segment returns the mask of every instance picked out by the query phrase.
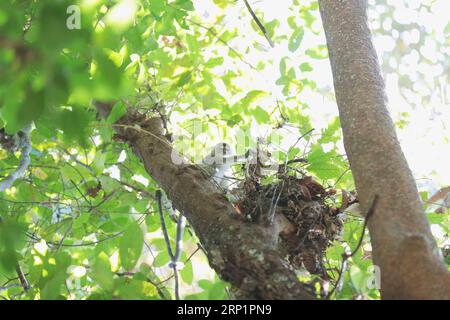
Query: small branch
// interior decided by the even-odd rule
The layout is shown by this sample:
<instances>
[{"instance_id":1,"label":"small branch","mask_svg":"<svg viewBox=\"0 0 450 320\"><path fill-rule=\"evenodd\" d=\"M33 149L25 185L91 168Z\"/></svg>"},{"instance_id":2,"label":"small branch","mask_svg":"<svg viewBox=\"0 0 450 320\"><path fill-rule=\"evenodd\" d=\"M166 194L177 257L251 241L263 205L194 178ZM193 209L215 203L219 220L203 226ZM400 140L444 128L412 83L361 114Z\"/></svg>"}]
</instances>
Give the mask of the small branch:
<instances>
[{"instance_id":1,"label":"small branch","mask_svg":"<svg viewBox=\"0 0 450 320\"><path fill-rule=\"evenodd\" d=\"M121 231L111 235L99 240L88 242L84 242L76 244L67 244L55 242L50 241L46 242L49 246L53 246L70 247L84 247L93 246L102 242L110 240L119 236L123 234L125 232ZM36 242L38 242L42 240L43 239L39 237L29 233L26 233L28 237L32 240Z\"/></svg>"},{"instance_id":2,"label":"small branch","mask_svg":"<svg viewBox=\"0 0 450 320\"><path fill-rule=\"evenodd\" d=\"M161 200L162 196L161 190L156 190L156 196L158 204L161 226L163 233L164 238L168 252L169 256L173 262L174 256L171 247L170 240L168 235L167 228L165 222L163 213Z\"/></svg>"},{"instance_id":3,"label":"small branch","mask_svg":"<svg viewBox=\"0 0 450 320\"><path fill-rule=\"evenodd\" d=\"M364 220L363 229L357 245L353 251L352 253L348 254L344 253L347 257L347 259L355 255L356 253L359 249L361 247L366 228L367 228L367 224L370 218L374 213L375 208L377 204L379 197L379 195L375 195L371 205L366 215Z\"/></svg>"},{"instance_id":4,"label":"small branch","mask_svg":"<svg viewBox=\"0 0 450 320\"><path fill-rule=\"evenodd\" d=\"M341 267L338 278L334 287L332 291L328 294L328 298L330 298L340 285L343 275L345 272L347 268L348 259L354 256L360 248L361 247L365 232L367 225L368 222L370 218L374 213L377 204L379 199L379 195L377 194L376 194L368 211L365 217L361 235L359 239L358 243L354 250L350 253L343 252L342 256L343 260L342 261Z\"/></svg>"},{"instance_id":5,"label":"small branch","mask_svg":"<svg viewBox=\"0 0 450 320\"><path fill-rule=\"evenodd\" d=\"M207 253L209 263L218 273L221 278L239 289L243 296L249 299L315 299L316 297L311 291L311 287L298 281L295 273L284 265L283 258L280 253L271 242L272 234L267 235L267 227L253 224L244 224L235 217L235 208L223 197L218 196L219 190L197 166L185 163L179 164L173 161L174 153L180 157L164 137L161 121L157 118L144 118L142 114L130 108L125 115L112 126L118 134L122 136L124 141L128 142L133 151L143 163L146 170L151 176L165 191L170 190L171 199L175 206L186 216ZM112 107L111 103L96 102L96 106L100 115L107 117L111 111ZM145 130L138 128L138 125L145 123ZM255 254L261 257L255 260Z\"/></svg>"},{"instance_id":6,"label":"small branch","mask_svg":"<svg viewBox=\"0 0 450 320\"><path fill-rule=\"evenodd\" d=\"M19 138L19 145L22 149L19 164L16 170L4 179L5 180L0 181L0 192L4 191L12 186L15 181L23 177L30 163L30 151L31 153L30 135L31 125L28 125L22 130L18 132Z\"/></svg>"},{"instance_id":7,"label":"small branch","mask_svg":"<svg viewBox=\"0 0 450 320\"><path fill-rule=\"evenodd\" d=\"M180 213L179 219L177 225L176 244L175 255L170 265L171 265L174 271L175 281L175 294L176 300L180 300L179 291L179 285L178 272L179 264L178 262L180 258L182 249L183 241L183 236L185 224L185 217Z\"/></svg>"},{"instance_id":8,"label":"small branch","mask_svg":"<svg viewBox=\"0 0 450 320\"><path fill-rule=\"evenodd\" d=\"M146 280L148 282L154 286L158 292L158 295L164 300L168 300L165 294L161 288L160 288L159 284L154 282L154 281L147 277ZM133 272L116 272L115 275L117 275L119 277L132 277L137 273Z\"/></svg>"},{"instance_id":9,"label":"small branch","mask_svg":"<svg viewBox=\"0 0 450 320\"><path fill-rule=\"evenodd\" d=\"M161 226L168 251L171 261L169 265L174 271L175 286L175 294L176 300L180 300L179 291L179 276L178 278L179 261L181 254L183 242L183 238L185 223L185 218L181 213L180 215L177 224L176 243L175 252L173 253L168 235L167 230L164 219L162 208L162 194L161 190L156 190L156 196L158 203L159 211L161 222Z\"/></svg>"},{"instance_id":10,"label":"small branch","mask_svg":"<svg viewBox=\"0 0 450 320\"><path fill-rule=\"evenodd\" d=\"M10 288L16 287L20 287L20 285L16 284L8 284L10 285L0 286L0 291L4 291L9 289Z\"/></svg>"},{"instance_id":11,"label":"small branch","mask_svg":"<svg viewBox=\"0 0 450 320\"><path fill-rule=\"evenodd\" d=\"M157 287L156 283L149 278L146 279L146 280L153 285L154 285L158 292L158 295L164 300L168 300L168 299L165 294L163 290L158 286Z\"/></svg>"},{"instance_id":12,"label":"small branch","mask_svg":"<svg viewBox=\"0 0 450 320\"><path fill-rule=\"evenodd\" d=\"M295 163L308 163L308 160L301 158L297 158L287 161L287 165Z\"/></svg>"},{"instance_id":13,"label":"small branch","mask_svg":"<svg viewBox=\"0 0 450 320\"><path fill-rule=\"evenodd\" d=\"M449 186L442 188L435 193L428 199L424 202L427 203L435 203L440 200L446 197L449 192L450 194L450 186Z\"/></svg>"},{"instance_id":14,"label":"small branch","mask_svg":"<svg viewBox=\"0 0 450 320\"><path fill-rule=\"evenodd\" d=\"M31 287L28 281L19 264L18 262L16 266L16 271L21 285L25 291L25 292L29 290Z\"/></svg>"},{"instance_id":15,"label":"small branch","mask_svg":"<svg viewBox=\"0 0 450 320\"><path fill-rule=\"evenodd\" d=\"M70 181L75 188L82 197L87 203L89 203L90 206L92 206L92 204L89 199L88 200L82 191L81 191L75 182L71 179Z\"/></svg>"},{"instance_id":16,"label":"small branch","mask_svg":"<svg viewBox=\"0 0 450 320\"><path fill-rule=\"evenodd\" d=\"M255 69L257 68L250 63L251 62L246 61L242 55L235 49L229 45L226 41L219 37L219 35L211 28L205 26L192 20L188 19L186 19L186 20L195 25L199 27L204 29L215 37L218 41L222 43L230 49L242 62L246 64L253 69L257 70Z\"/></svg>"},{"instance_id":17,"label":"small branch","mask_svg":"<svg viewBox=\"0 0 450 320\"><path fill-rule=\"evenodd\" d=\"M258 26L265 37L269 43L272 48L274 47L274 43L272 41L265 28L256 15L249 4L247 0L244 0L246 6L249 12Z\"/></svg>"},{"instance_id":18,"label":"small branch","mask_svg":"<svg viewBox=\"0 0 450 320\"><path fill-rule=\"evenodd\" d=\"M300 136L297 140L293 147L295 147L299 141L305 137L306 136L312 133L315 129L313 128L309 130L305 133Z\"/></svg>"},{"instance_id":19,"label":"small branch","mask_svg":"<svg viewBox=\"0 0 450 320\"><path fill-rule=\"evenodd\" d=\"M118 180L115 179L115 181L119 182L120 184L129 188L136 192L140 193L146 196L147 197L151 197L151 193L146 190L135 186L131 184L124 181ZM102 175L110 178L110 176L105 174L102 174Z\"/></svg>"},{"instance_id":20,"label":"small branch","mask_svg":"<svg viewBox=\"0 0 450 320\"><path fill-rule=\"evenodd\" d=\"M269 211L270 223L273 223L277 206L281 195L283 190L284 184L284 180L282 180L281 187L275 202L273 201L276 194L277 189L276 188L278 188L278 185L276 186L271 202L271 205Z\"/></svg>"},{"instance_id":21,"label":"small branch","mask_svg":"<svg viewBox=\"0 0 450 320\"><path fill-rule=\"evenodd\" d=\"M332 187L333 188L335 188L339 182L345 175L346 173L350 171L350 168L346 168L344 171L338 178Z\"/></svg>"},{"instance_id":22,"label":"small branch","mask_svg":"<svg viewBox=\"0 0 450 320\"><path fill-rule=\"evenodd\" d=\"M177 263L178 262L180 258L183 245L183 237L185 225L185 217L181 214L180 214L177 225L176 244L175 254L174 256L173 263Z\"/></svg>"}]
</instances>

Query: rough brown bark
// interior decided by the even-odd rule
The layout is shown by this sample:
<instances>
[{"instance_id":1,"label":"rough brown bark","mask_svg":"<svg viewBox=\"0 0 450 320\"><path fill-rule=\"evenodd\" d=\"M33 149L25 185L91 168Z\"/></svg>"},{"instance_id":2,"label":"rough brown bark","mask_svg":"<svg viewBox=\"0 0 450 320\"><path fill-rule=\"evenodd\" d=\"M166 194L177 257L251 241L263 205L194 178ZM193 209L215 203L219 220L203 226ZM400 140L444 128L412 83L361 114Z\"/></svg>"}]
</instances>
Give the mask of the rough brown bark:
<instances>
[{"instance_id":1,"label":"rough brown bark","mask_svg":"<svg viewBox=\"0 0 450 320\"><path fill-rule=\"evenodd\" d=\"M374 263L381 269L381 289L382 299L450 299L450 274L440 255L423 210L414 179L403 154L396 135L393 123L386 107L387 101L384 90L384 84L367 22L367 2L363 0L319 0L320 10L325 31L332 69L337 102L343 131L344 143L355 181L360 200L364 209L369 206L376 193L381 196L375 212L368 223L372 243Z\"/></svg>"},{"instance_id":2,"label":"rough brown bark","mask_svg":"<svg viewBox=\"0 0 450 320\"><path fill-rule=\"evenodd\" d=\"M136 154L141 160L150 176L155 179L166 192L177 209L184 214L195 231L206 251L210 265L214 268L223 279L230 282L237 290L238 297L249 299L311 299L315 298L308 287L299 282L294 273L284 266L281 255L274 247L279 234L272 228L266 228L245 221L239 217L227 199L196 165L176 164L172 161L172 154L173 150L163 133L161 122L159 118L147 119L133 110L129 110L127 114L118 121L115 129L122 139L128 143ZM111 110L111 105L106 103L96 103L97 109L102 116L107 117Z\"/></svg>"}]
</instances>

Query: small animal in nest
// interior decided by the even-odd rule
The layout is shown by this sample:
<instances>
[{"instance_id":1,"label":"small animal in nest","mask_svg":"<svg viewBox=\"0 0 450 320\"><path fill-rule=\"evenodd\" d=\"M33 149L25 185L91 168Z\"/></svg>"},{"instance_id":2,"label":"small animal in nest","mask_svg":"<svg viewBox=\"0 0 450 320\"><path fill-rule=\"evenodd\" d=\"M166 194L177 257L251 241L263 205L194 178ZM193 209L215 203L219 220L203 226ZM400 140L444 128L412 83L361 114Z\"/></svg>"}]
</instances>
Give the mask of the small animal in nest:
<instances>
[{"instance_id":1,"label":"small animal in nest","mask_svg":"<svg viewBox=\"0 0 450 320\"><path fill-rule=\"evenodd\" d=\"M236 163L240 163L246 160L246 155L234 155L231 148L229 144L225 143L220 143L215 146L207 156L203 159L202 163L202 167L212 179L218 186L225 190L229 189L233 182L233 177L232 166L236 164Z\"/></svg>"}]
</instances>

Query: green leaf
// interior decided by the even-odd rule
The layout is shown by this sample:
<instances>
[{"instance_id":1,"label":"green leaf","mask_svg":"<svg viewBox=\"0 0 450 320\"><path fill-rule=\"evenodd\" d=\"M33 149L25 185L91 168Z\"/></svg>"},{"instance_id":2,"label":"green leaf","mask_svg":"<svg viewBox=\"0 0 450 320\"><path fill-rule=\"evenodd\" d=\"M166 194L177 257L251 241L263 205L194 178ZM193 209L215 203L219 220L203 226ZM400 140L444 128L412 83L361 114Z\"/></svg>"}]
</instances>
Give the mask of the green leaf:
<instances>
[{"instance_id":1,"label":"green leaf","mask_svg":"<svg viewBox=\"0 0 450 320\"><path fill-rule=\"evenodd\" d=\"M185 282L190 285L192 284L194 275L193 271L192 262L190 261L186 264L185 264L183 268L180 272L181 277L183 280Z\"/></svg>"},{"instance_id":2,"label":"green leaf","mask_svg":"<svg viewBox=\"0 0 450 320\"><path fill-rule=\"evenodd\" d=\"M192 78L192 74L191 71L187 71L183 73L179 76L179 79L176 84L177 87L181 87L188 83L191 79Z\"/></svg>"},{"instance_id":3,"label":"green leaf","mask_svg":"<svg viewBox=\"0 0 450 320\"><path fill-rule=\"evenodd\" d=\"M227 294L225 288L226 288L225 283L219 280L210 288L209 295L209 299L214 300L222 300L227 299Z\"/></svg>"},{"instance_id":4,"label":"green leaf","mask_svg":"<svg viewBox=\"0 0 450 320\"><path fill-rule=\"evenodd\" d=\"M151 38L150 37L147 41L147 48L150 50L154 50L158 48L159 48L159 44L158 43L155 39Z\"/></svg>"},{"instance_id":5,"label":"green leaf","mask_svg":"<svg viewBox=\"0 0 450 320\"><path fill-rule=\"evenodd\" d=\"M69 254L65 252L61 252L54 255L47 255L43 266L42 266L40 286L41 286L40 294L40 298L44 300L65 299L65 298L61 293L64 287L64 284L68 276L66 270L71 262L71 258Z\"/></svg>"},{"instance_id":6,"label":"green leaf","mask_svg":"<svg viewBox=\"0 0 450 320\"><path fill-rule=\"evenodd\" d=\"M204 279L202 279L198 281L198 286L204 290L206 291L211 289L210 288L214 285L213 284L210 280Z\"/></svg>"},{"instance_id":7,"label":"green leaf","mask_svg":"<svg viewBox=\"0 0 450 320\"><path fill-rule=\"evenodd\" d=\"M156 256L154 261L153 264L156 267L161 267L167 265L171 260L169 255L166 248L166 250L165 250L161 252Z\"/></svg>"},{"instance_id":8,"label":"green leaf","mask_svg":"<svg viewBox=\"0 0 450 320\"><path fill-rule=\"evenodd\" d=\"M425 216L428 218L430 224L442 224L446 219L446 215L444 214L429 213Z\"/></svg>"},{"instance_id":9,"label":"green leaf","mask_svg":"<svg viewBox=\"0 0 450 320\"><path fill-rule=\"evenodd\" d=\"M90 274L91 278L97 283L104 289L108 291L112 290L114 286L113 274L111 270L111 265L108 257L105 252L101 252L98 256L95 257L95 262L92 267Z\"/></svg>"},{"instance_id":10,"label":"green leaf","mask_svg":"<svg viewBox=\"0 0 450 320\"><path fill-rule=\"evenodd\" d=\"M306 54L312 58L317 59L324 59L328 57L328 53L327 48L325 45L320 45L316 47L309 49L306 50Z\"/></svg>"},{"instance_id":11,"label":"green leaf","mask_svg":"<svg viewBox=\"0 0 450 320\"><path fill-rule=\"evenodd\" d=\"M278 27L279 23L280 22L276 19L274 19L269 22L264 24L267 32L270 38L273 38L275 33L275 29Z\"/></svg>"},{"instance_id":12,"label":"green leaf","mask_svg":"<svg viewBox=\"0 0 450 320\"><path fill-rule=\"evenodd\" d=\"M174 4L174 5L187 11L193 11L194 9L194 8L193 4L191 0L176 0Z\"/></svg>"},{"instance_id":13,"label":"green leaf","mask_svg":"<svg viewBox=\"0 0 450 320\"><path fill-rule=\"evenodd\" d=\"M361 269L357 266L356 265L352 265L350 269L350 278L352 283L356 290L360 293L365 293L367 292L369 288L367 286L368 275Z\"/></svg>"},{"instance_id":14,"label":"green leaf","mask_svg":"<svg viewBox=\"0 0 450 320\"><path fill-rule=\"evenodd\" d=\"M78 107L72 107L72 110L66 109L61 112L60 124L65 133L64 138L70 142L74 139L78 140L79 143L87 147L86 139L87 135L87 127L89 123L89 116L87 112L84 108Z\"/></svg>"},{"instance_id":15,"label":"green leaf","mask_svg":"<svg viewBox=\"0 0 450 320\"><path fill-rule=\"evenodd\" d=\"M213 1L219 8L223 9L229 4L228 1L229 0L213 0Z\"/></svg>"},{"instance_id":16,"label":"green leaf","mask_svg":"<svg viewBox=\"0 0 450 320\"><path fill-rule=\"evenodd\" d=\"M6 271L10 271L14 270L18 260L18 256L17 252L26 244L25 238L26 226L13 220L9 218L2 220L0 218L0 266L6 270Z\"/></svg>"},{"instance_id":17,"label":"green leaf","mask_svg":"<svg viewBox=\"0 0 450 320\"><path fill-rule=\"evenodd\" d=\"M305 63L307 62L303 63L300 66L300 70L303 72L308 72L313 70L313 69L310 64L311 63Z\"/></svg>"},{"instance_id":18,"label":"green leaf","mask_svg":"<svg viewBox=\"0 0 450 320\"><path fill-rule=\"evenodd\" d=\"M251 104L255 102L264 97L268 96L268 94L266 91L258 90L251 90L246 94L244 98L240 99L241 100L232 107L235 112L240 112L248 110Z\"/></svg>"},{"instance_id":19,"label":"green leaf","mask_svg":"<svg viewBox=\"0 0 450 320\"><path fill-rule=\"evenodd\" d=\"M121 299L130 300L134 300L141 299L147 297L155 296L157 294L157 290L155 286L145 281L141 281L136 279L127 279L123 278L116 281L116 288L115 292Z\"/></svg>"},{"instance_id":20,"label":"green leaf","mask_svg":"<svg viewBox=\"0 0 450 320\"><path fill-rule=\"evenodd\" d=\"M256 108L251 111L251 113L257 122L260 124L268 123L270 120L270 116L268 112L263 109L259 106L256 107Z\"/></svg>"},{"instance_id":21,"label":"green leaf","mask_svg":"<svg viewBox=\"0 0 450 320\"><path fill-rule=\"evenodd\" d=\"M127 50L126 46L123 46L119 52L114 51L110 49L105 49L105 51L110 60L118 67L122 66L122 65L124 61L126 53L127 55Z\"/></svg>"},{"instance_id":22,"label":"green leaf","mask_svg":"<svg viewBox=\"0 0 450 320\"><path fill-rule=\"evenodd\" d=\"M280 73L282 76L285 75L287 68L286 62L288 58L287 57L283 57L280 61L279 67Z\"/></svg>"},{"instance_id":23,"label":"green leaf","mask_svg":"<svg viewBox=\"0 0 450 320\"><path fill-rule=\"evenodd\" d=\"M444 34L450 34L450 22L448 23L447 24L444 29Z\"/></svg>"},{"instance_id":24,"label":"green leaf","mask_svg":"<svg viewBox=\"0 0 450 320\"><path fill-rule=\"evenodd\" d=\"M278 85L285 85L289 84L289 78L285 76L282 76L278 79L277 79L275 83Z\"/></svg>"},{"instance_id":25,"label":"green leaf","mask_svg":"<svg viewBox=\"0 0 450 320\"><path fill-rule=\"evenodd\" d=\"M67 164L60 168L60 171L63 177L68 180L77 181L80 179L80 176L78 172L71 166Z\"/></svg>"},{"instance_id":26,"label":"green leaf","mask_svg":"<svg viewBox=\"0 0 450 320\"><path fill-rule=\"evenodd\" d=\"M144 238L143 233L139 226L137 222L132 222L125 231L121 238L119 246L119 255L121 263L125 270L129 270L133 268L136 264L141 254Z\"/></svg>"},{"instance_id":27,"label":"green leaf","mask_svg":"<svg viewBox=\"0 0 450 320\"><path fill-rule=\"evenodd\" d=\"M300 27L293 32L290 38L288 43L288 47L289 51L293 52L297 50L299 47L304 35L304 29L301 27Z\"/></svg>"},{"instance_id":28,"label":"green leaf","mask_svg":"<svg viewBox=\"0 0 450 320\"><path fill-rule=\"evenodd\" d=\"M150 9L153 15L154 14L156 16L160 16L162 12L163 13L166 8L166 0L149 0L150 4Z\"/></svg>"},{"instance_id":29,"label":"green leaf","mask_svg":"<svg viewBox=\"0 0 450 320\"><path fill-rule=\"evenodd\" d=\"M208 60L205 64L205 66L211 68L217 66L222 65L224 61L224 58L222 57L215 57L217 58L212 58Z\"/></svg>"},{"instance_id":30,"label":"green leaf","mask_svg":"<svg viewBox=\"0 0 450 320\"><path fill-rule=\"evenodd\" d=\"M94 161L92 164L92 168L93 168L95 174L99 175L103 173L105 166L106 153L100 153L100 152L96 154Z\"/></svg>"},{"instance_id":31,"label":"green leaf","mask_svg":"<svg viewBox=\"0 0 450 320\"><path fill-rule=\"evenodd\" d=\"M322 134L318 142L322 144L325 144L330 142L335 143L340 139L341 135L341 130L340 121L339 117L335 117L325 130L323 130Z\"/></svg>"},{"instance_id":32,"label":"green leaf","mask_svg":"<svg viewBox=\"0 0 450 320\"><path fill-rule=\"evenodd\" d=\"M186 35L186 40L189 50L195 53L199 50L200 46L197 38L189 34Z\"/></svg>"},{"instance_id":33,"label":"green leaf","mask_svg":"<svg viewBox=\"0 0 450 320\"><path fill-rule=\"evenodd\" d=\"M297 28L296 17L297 16L289 16L287 20L288 24L291 29L295 29Z\"/></svg>"},{"instance_id":34,"label":"green leaf","mask_svg":"<svg viewBox=\"0 0 450 320\"><path fill-rule=\"evenodd\" d=\"M123 102L119 101L113 107L109 116L108 117L106 122L109 124L113 124L115 123L122 117L126 114L127 110L126 106Z\"/></svg>"},{"instance_id":35,"label":"green leaf","mask_svg":"<svg viewBox=\"0 0 450 320\"><path fill-rule=\"evenodd\" d=\"M336 179L345 171L346 167L341 158L334 150L328 152L324 152L320 144L316 144L311 147L311 151L308 155L307 159L310 164L308 168L309 171L315 173L319 179Z\"/></svg>"},{"instance_id":36,"label":"green leaf","mask_svg":"<svg viewBox=\"0 0 450 320\"><path fill-rule=\"evenodd\" d=\"M139 84L143 84L145 82L146 76L146 69L144 64L140 63L139 66L139 73L137 79L137 83Z\"/></svg>"},{"instance_id":37,"label":"green leaf","mask_svg":"<svg viewBox=\"0 0 450 320\"><path fill-rule=\"evenodd\" d=\"M81 214L77 217L73 223L72 227L75 229L82 227L89 219L91 215L89 213L85 212Z\"/></svg>"}]
</instances>

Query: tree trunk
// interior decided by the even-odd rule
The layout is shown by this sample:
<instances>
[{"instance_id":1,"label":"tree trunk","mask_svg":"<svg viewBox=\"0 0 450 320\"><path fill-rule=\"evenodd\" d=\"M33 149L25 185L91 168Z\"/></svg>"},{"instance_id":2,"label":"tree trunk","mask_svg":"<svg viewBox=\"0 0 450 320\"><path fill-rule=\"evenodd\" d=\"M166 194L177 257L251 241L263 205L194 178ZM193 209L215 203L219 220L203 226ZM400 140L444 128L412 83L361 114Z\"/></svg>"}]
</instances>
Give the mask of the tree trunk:
<instances>
[{"instance_id":1,"label":"tree trunk","mask_svg":"<svg viewBox=\"0 0 450 320\"><path fill-rule=\"evenodd\" d=\"M362 207L367 209L377 193L380 197L377 206L368 223L372 245L374 263L380 268L382 299L450 299L450 275L435 242L423 210L414 179L403 154L396 135L393 123L386 107L387 101L384 90L384 84L367 21L367 2L363 0L319 0L320 10L325 31L332 69L337 102L343 131L345 149L350 163Z\"/></svg>"}]
</instances>

